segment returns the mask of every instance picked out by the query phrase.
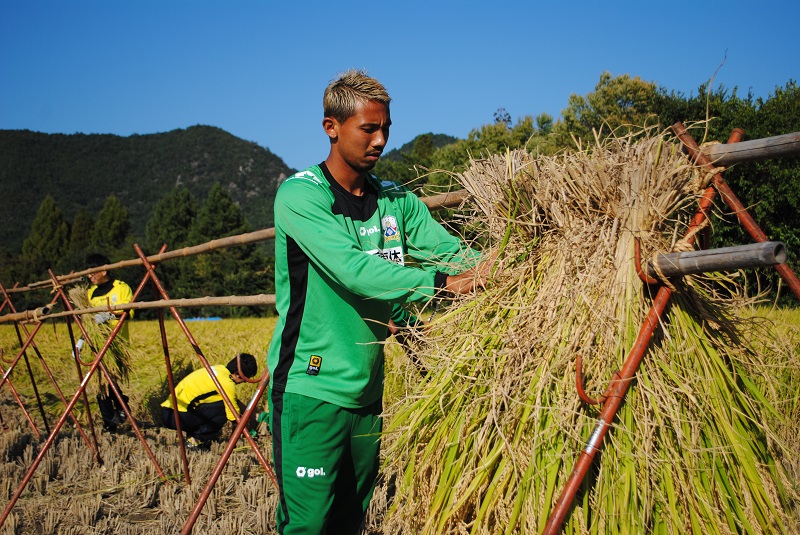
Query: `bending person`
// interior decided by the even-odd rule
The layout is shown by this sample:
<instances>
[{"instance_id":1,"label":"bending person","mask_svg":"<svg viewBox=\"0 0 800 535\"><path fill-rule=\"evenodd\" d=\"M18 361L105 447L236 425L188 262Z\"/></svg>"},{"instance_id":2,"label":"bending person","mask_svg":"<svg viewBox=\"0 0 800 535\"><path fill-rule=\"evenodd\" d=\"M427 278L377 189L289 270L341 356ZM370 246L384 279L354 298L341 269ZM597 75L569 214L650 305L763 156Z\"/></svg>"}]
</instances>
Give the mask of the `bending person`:
<instances>
[{"instance_id":1,"label":"bending person","mask_svg":"<svg viewBox=\"0 0 800 535\"><path fill-rule=\"evenodd\" d=\"M220 431L227 421L235 421L235 417L225 403L209 373L204 367L189 374L175 388L181 429L187 436L186 444L191 449L208 449L210 442L218 437ZM243 375L247 378L255 377L257 370L257 362L252 354L242 353L224 365L214 365L212 369L219 383L232 403L236 403L236 385L245 381ZM172 399L170 395L162 404L162 424L169 429L176 429Z\"/></svg>"}]
</instances>

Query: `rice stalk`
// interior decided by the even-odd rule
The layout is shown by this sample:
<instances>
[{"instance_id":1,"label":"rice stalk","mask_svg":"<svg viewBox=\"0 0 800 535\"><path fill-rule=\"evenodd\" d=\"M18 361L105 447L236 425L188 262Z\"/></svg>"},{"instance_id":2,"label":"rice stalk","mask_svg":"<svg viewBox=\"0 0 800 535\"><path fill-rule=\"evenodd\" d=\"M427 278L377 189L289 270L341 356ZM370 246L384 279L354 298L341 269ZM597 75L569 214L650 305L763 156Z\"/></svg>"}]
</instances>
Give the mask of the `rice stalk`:
<instances>
[{"instance_id":1,"label":"rice stalk","mask_svg":"<svg viewBox=\"0 0 800 535\"><path fill-rule=\"evenodd\" d=\"M650 296L633 270L634 243L639 239L645 257L672 250L694 211L703 177L672 141L650 131L639 137L614 139L584 151L534 159L522 150L474 161L459 179L474 197L477 214L493 245L502 252L487 291L452 302L433 322L416 348L429 374L402 387L406 394L387 407L385 480L397 485L385 515L383 533L540 533L578 455L594 429L597 409L581 403L575 391L575 356L583 356L587 393L598 398L626 357L650 305ZM765 391L766 364L776 359L764 349L755 350L743 340L747 324L730 313L744 301L734 280L722 274L678 280L671 304L606 439L599 456L564 526L564 533L790 533L799 526L791 505L798 495L782 461L798 454L779 434L785 415L772 405L778 391ZM797 376L797 364L786 373Z\"/></svg>"}]
</instances>

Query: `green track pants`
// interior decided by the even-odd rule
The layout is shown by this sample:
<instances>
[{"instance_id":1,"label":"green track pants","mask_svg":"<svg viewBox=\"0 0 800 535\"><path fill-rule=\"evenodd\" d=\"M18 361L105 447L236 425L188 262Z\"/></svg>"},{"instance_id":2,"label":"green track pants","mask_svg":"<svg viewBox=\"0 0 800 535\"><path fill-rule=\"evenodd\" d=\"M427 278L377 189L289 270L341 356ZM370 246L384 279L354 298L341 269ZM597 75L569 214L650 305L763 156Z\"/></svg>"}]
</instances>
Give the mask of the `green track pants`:
<instances>
[{"instance_id":1,"label":"green track pants","mask_svg":"<svg viewBox=\"0 0 800 535\"><path fill-rule=\"evenodd\" d=\"M280 489L280 501L277 511L277 531L283 535L310 534L348 535L358 533L366 513L373 491L379 467L380 435L382 425L380 401L361 409L348 409L301 395L270 391L270 427L273 438L273 453L276 474Z\"/></svg>"}]
</instances>

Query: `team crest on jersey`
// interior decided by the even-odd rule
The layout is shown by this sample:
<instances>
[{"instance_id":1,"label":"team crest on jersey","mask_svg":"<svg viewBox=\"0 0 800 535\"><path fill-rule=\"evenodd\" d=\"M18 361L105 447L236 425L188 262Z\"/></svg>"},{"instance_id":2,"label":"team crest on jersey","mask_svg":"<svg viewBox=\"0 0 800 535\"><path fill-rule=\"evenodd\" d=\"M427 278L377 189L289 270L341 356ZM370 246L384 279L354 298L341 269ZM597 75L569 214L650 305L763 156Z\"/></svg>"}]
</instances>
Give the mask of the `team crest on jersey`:
<instances>
[{"instance_id":1,"label":"team crest on jersey","mask_svg":"<svg viewBox=\"0 0 800 535\"><path fill-rule=\"evenodd\" d=\"M308 367L306 371L307 374L315 376L319 374L321 366L322 357L317 355L312 355L310 358Z\"/></svg>"},{"instance_id":2,"label":"team crest on jersey","mask_svg":"<svg viewBox=\"0 0 800 535\"><path fill-rule=\"evenodd\" d=\"M400 240L400 237L398 229L397 221L395 217L391 215L387 215L381 219L381 225L383 230L383 234L385 241Z\"/></svg>"}]
</instances>

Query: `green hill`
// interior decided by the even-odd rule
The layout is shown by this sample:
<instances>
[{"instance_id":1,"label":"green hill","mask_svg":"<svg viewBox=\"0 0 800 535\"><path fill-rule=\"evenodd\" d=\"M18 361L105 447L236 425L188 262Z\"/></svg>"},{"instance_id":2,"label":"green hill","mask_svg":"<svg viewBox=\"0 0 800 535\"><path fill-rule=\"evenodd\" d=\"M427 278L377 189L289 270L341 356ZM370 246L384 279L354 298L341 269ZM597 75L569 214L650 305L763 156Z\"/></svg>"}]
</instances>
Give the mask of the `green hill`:
<instances>
[{"instance_id":1,"label":"green hill","mask_svg":"<svg viewBox=\"0 0 800 535\"><path fill-rule=\"evenodd\" d=\"M413 153L414 147L418 139L423 135L430 136L432 148L437 149L455 143L459 138L445 134L437 134L430 133L423 134L406 143L400 147L384 153L381 158L381 162L390 161L395 161L402 162L405 157L410 157Z\"/></svg>"},{"instance_id":2,"label":"green hill","mask_svg":"<svg viewBox=\"0 0 800 535\"><path fill-rule=\"evenodd\" d=\"M218 128L200 125L164 133L124 137L115 135L45 134L24 130L0 130L0 248L16 254L29 231L39 205L48 194L52 195L69 222L80 208L96 215L110 194L115 194L130 212L132 234L142 238L154 204L175 186L181 184L187 187L201 203L213 184L218 181L241 208L252 229L272 226L272 200L279 182L294 171L268 149L236 137Z\"/></svg>"}]
</instances>

